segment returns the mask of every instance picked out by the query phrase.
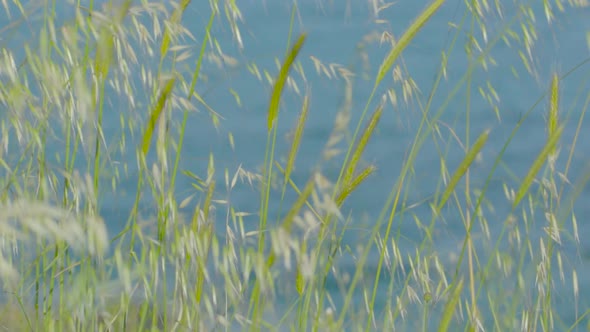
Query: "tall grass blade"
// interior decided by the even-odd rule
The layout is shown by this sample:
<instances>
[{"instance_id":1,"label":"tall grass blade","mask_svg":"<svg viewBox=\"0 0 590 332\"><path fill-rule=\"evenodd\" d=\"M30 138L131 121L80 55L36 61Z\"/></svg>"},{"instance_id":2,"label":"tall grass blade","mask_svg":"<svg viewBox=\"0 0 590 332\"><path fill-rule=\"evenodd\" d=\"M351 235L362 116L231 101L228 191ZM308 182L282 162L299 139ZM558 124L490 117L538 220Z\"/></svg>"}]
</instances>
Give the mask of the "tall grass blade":
<instances>
[{"instance_id":1,"label":"tall grass blade","mask_svg":"<svg viewBox=\"0 0 590 332\"><path fill-rule=\"evenodd\" d=\"M294 219L313 192L314 187L314 183L313 179L310 179L301 193L282 222L282 226L289 234L291 231L291 227L293 223ZM271 251L267 260L267 267L271 268L274 263L276 258L274 252Z\"/></svg>"},{"instance_id":2,"label":"tall grass blade","mask_svg":"<svg viewBox=\"0 0 590 332\"><path fill-rule=\"evenodd\" d=\"M489 129L480 135L463 160L457 169L452 176L450 181L442 195L441 199L437 207L437 214L438 214L449 198L455 189L460 179L464 176L468 169L471 165L486 143L489 135Z\"/></svg>"},{"instance_id":3,"label":"tall grass blade","mask_svg":"<svg viewBox=\"0 0 590 332\"><path fill-rule=\"evenodd\" d=\"M170 78L166 83L163 90L161 92L156 104L152 110L150 114L150 118L144 133L141 146L142 153L145 157L149 151L151 139L156 125L159 118L170 95L175 83L175 78Z\"/></svg>"},{"instance_id":4,"label":"tall grass blade","mask_svg":"<svg viewBox=\"0 0 590 332\"><path fill-rule=\"evenodd\" d=\"M554 74L552 78L550 94L549 116L548 119L548 139L554 134L558 127L559 123L558 115L559 107L559 78L557 74ZM555 147L550 153L553 154L555 151Z\"/></svg>"},{"instance_id":5,"label":"tall grass blade","mask_svg":"<svg viewBox=\"0 0 590 332\"><path fill-rule=\"evenodd\" d=\"M341 207L344 202L349 195L367 178L377 170L375 166L371 165L359 173L354 179L350 181L350 183L344 186L339 193L335 201L338 207Z\"/></svg>"},{"instance_id":6,"label":"tall grass blade","mask_svg":"<svg viewBox=\"0 0 590 332\"><path fill-rule=\"evenodd\" d=\"M170 22L174 25L181 23L182 14L183 14L186 8L191 1L192 0L182 0L180 4L176 7L170 18ZM170 28L167 26L164 30L163 36L162 37L162 41L160 45L160 50L161 58L163 59L167 53L170 47L171 35Z\"/></svg>"},{"instance_id":7,"label":"tall grass blade","mask_svg":"<svg viewBox=\"0 0 590 332\"><path fill-rule=\"evenodd\" d=\"M443 313L440 324L438 330L440 332L444 332L448 331L450 323L454 314L456 311L455 309L459 301L463 286L463 279L460 279L456 285L451 296L446 304L444 308Z\"/></svg>"},{"instance_id":8,"label":"tall grass blade","mask_svg":"<svg viewBox=\"0 0 590 332\"><path fill-rule=\"evenodd\" d=\"M205 35L201 45L201 47L192 78L188 94L188 99L191 99L195 90L196 85L199 78L202 61L204 57L206 48L210 38L210 35L215 16L216 16L216 12L213 10L210 16L209 21L205 30Z\"/></svg>"},{"instance_id":9,"label":"tall grass blade","mask_svg":"<svg viewBox=\"0 0 590 332\"><path fill-rule=\"evenodd\" d=\"M379 106L372 116L366 128L363 132L348 164L345 175L342 182L344 186L348 186L356 170L356 167L366 146L372 135L381 117L383 109L382 106Z\"/></svg>"},{"instance_id":10,"label":"tall grass blade","mask_svg":"<svg viewBox=\"0 0 590 332\"><path fill-rule=\"evenodd\" d=\"M417 33L432 16L446 0L436 0L427 7L402 36L384 60L379 69L375 83L375 86L378 86L385 76L390 70L394 63L401 53L407 46Z\"/></svg>"},{"instance_id":11,"label":"tall grass blade","mask_svg":"<svg viewBox=\"0 0 590 332\"><path fill-rule=\"evenodd\" d=\"M303 294L305 285L305 281L304 277L301 272L299 266L296 269L296 278L295 283L296 289L298 293L301 296Z\"/></svg>"},{"instance_id":12,"label":"tall grass blade","mask_svg":"<svg viewBox=\"0 0 590 332\"><path fill-rule=\"evenodd\" d=\"M531 185L536 175L551 153L555 148L560 138L564 128L565 127L561 126L553 132L548 141L541 152L533 163L526 176L520 186L516 194L512 207L514 209L520 202L523 199Z\"/></svg>"},{"instance_id":13,"label":"tall grass blade","mask_svg":"<svg viewBox=\"0 0 590 332\"><path fill-rule=\"evenodd\" d=\"M176 8L171 17L171 22L175 23L176 24L181 23L182 16L184 12L192 0L181 0L179 5Z\"/></svg>"},{"instance_id":14,"label":"tall grass blade","mask_svg":"<svg viewBox=\"0 0 590 332\"><path fill-rule=\"evenodd\" d=\"M314 186L314 181L310 179L296 201L292 206L290 210L284 220L282 226L289 232L290 232L293 221L298 212L299 212L312 193Z\"/></svg>"},{"instance_id":15,"label":"tall grass blade","mask_svg":"<svg viewBox=\"0 0 590 332\"><path fill-rule=\"evenodd\" d=\"M113 59L114 41L115 37L111 31L109 25L102 26L97 44L95 61L94 66L95 73L104 79L106 78ZM121 24L127 15L131 5L132 0L126 0L121 6L115 19L115 24Z\"/></svg>"},{"instance_id":16,"label":"tall grass blade","mask_svg":"<svg viewBox=\"0 0 590 332\"><path fill-rule=\"evenodd\" d=\"M293 140L289 154L287 163L285 168L283 192L284 193L287 183L289 182L290 176L294 166L295 160L300 144L308 113L309 107L309 97L305 96L303 103L302 109L297 124L294 135Z\"/></svg>"},{"instance_id":17,"label":"tall grass blade","mask_svg":"<svg viewBox=\"0 0 590 332\"><path fill-rule=\"evenodd\" d=\"M108 29L109 28L104 27L101 31L97 45L95 61L94 68L96 74L103 79L107 77L112 60L113 56L114 38L112 34Z\"/></svg>"},{"instance_id":18,"label":"tall grass blade","mask_svg":"<svg viewBox=\"0 0 590 332\"><path fill-rule=\"evenodd\" d=\"M306 38L306 33L299 36L296 42L291 49L286 58L280 70L279 75L274 84L272 92L271 97L269 108L268 119L268 132L272 129L273 124L278 115L279 108L280 98L290 70L295 59L299 53L301 49Z\"/></svg>"},{"instance_id":19,"label":"tall grass blade","mask_svg":"<svg viewBox=\"0 0 590 332\"><path fill-rule=\"evenodd\" d=\"M300 261L297 266L296 273L296 278L295 283L296 289L299 295L303 295L305 288L306 280L305 276L302 271L302 265ZM304 239L301 244L300 252L304 255L307 251L307 241Z\"/></svg>"}]
</instances>

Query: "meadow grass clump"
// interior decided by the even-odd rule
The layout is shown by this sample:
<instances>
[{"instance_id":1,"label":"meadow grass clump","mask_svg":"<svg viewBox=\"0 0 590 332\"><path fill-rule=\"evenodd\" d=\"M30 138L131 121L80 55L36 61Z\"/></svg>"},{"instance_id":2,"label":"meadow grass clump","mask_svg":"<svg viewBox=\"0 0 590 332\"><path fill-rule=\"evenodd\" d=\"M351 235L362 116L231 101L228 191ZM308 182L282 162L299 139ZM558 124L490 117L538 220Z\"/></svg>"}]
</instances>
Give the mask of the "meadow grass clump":
<instances>
[{"instance_id":1,"label":"meadow grass clump","mask_svg":"<svg viewBox=\"0 0 590 332\"><path fill-rule=\"evenodd\" d=\"M564 110L563 83L574 72L582 70L588 59L566 74L554 71L545 94L533 101L504 137L495 134L493 123L482 129L473 120L472 99L482 98L500 123L503 114L500 95L484 74L503 66L493 51L501 44L517 54L523 74L512 66L514 77L539 79L536 47L539 5L518 1L509 5L476 0L455 3L459 19L452 23L431 88L419 87L403 55L439 13L452 3L435 0L426 5L404 31L392 31L383 16L397 7L380 0L366 2L375 30L357 43L357 58L349 65L327 62L305 50L314 31L296 33L301 3L292 2L285 54L268 67L241 60L240 52L249 47L241 31L246 20L236 1L214 0L205 5L186 0L174 2L120 0L64 5L57 1L2 2L8 24L0 30L0 176L0 276L4 289L0 310L0 329L15 331L214 331L218 330L279 331L467 330L522 331L584 330L590 311L580 280L585 265L572 255L581 243L575 205L585 198L590 169L572 171L590 95L578 112ZM266 143L256 167L228 167L218 150L194 152L199 142L212 126L234 152L249 138L223 131L230 118L203 92L215 83L215 74L228 75L243 68L268 96L264 116L258 116ZM343 87L341 106L314 167L301 170L306 132L317 110L310 76ZM398 165L367 163L372 142L383 138L385 125L404 110L417 119ZM546 138L523 172L512 171L505 155L540 105L546 105ZM555 12L587 7L583 1L542 1L546 24L559 20ZM363 207L361 195L368 195L381 206L366 224L358 220ZM425 165L434 194L415 199ZM376 189L363 191L377 175L389 190L382 198ZM360 110L353 98L366 85L370 88ZM245 97L229 86L227 94L239 107ZM246 210L239 203L240 192L257 208ZM455 56L465 60L460 70L449 65ZM369 54L378 44L388 49L382 56ZM502 140L495 155L489 147L494 140ZM289 134L279 125L293 119Z\"/></svg>"}]
</instances>

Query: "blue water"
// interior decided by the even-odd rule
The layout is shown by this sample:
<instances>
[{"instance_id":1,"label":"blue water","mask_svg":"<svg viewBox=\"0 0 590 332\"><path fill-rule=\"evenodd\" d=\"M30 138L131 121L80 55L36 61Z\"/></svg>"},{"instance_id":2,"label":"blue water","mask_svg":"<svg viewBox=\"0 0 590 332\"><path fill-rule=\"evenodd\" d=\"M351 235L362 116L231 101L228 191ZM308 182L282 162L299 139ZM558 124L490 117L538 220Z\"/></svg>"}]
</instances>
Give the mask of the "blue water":
<instances>
[{"instance_id":1,"label":"blue water","mask_svg":"<svg viewBox=\"0 0 590 332\"><path fill-rule=\"evenodd\" d=\"M536 78L527 73L515 47L508 47L500 42L489 52L498 64L487 71L477 67L471 76L472 89L469 131L472 143L486 128L492 130L480 161L471 168L472 186L482 188L495 160L520 119L534 106L502 156L503 166L496 170L488 187L487 198L495 210L486 212L492 236L499 234L510 205L504 197L502 183L516 190L546 140L547 89L553 72L564 74L590 57L586 34L590 32L590 8L570 9L556 15L556 23L546 24L540 3L534 5L538 38L534 50ZM281 58L285 52L293 0L258 1L250 0L239 3L243 16L241 27L244 49L238 48L228 26L217 22L213 34L227 55L237 58L240 64L235 68L221 70L206 61L201 72L208 78L197 87L209 105L224 117L219 128L213 128L205 109L190 116L180 168L205 176L209 153L214 153L217 169L229 168L230 176L239 165L248 170L256 170L263 162L266 140L266 114L270 89L248 72L245 64L251 62L276 74L275 58ZM294 27L295 33L305 31L309 35L300 56L310 90L311 107L293 178L300 186L318 166L332 181L339 175L338 161L321 164L321 153L333 127L334 119L343 102L345 85L342 80L331 80L315 72L310 56L320 59L324 64L337 63L357 71L353 90L352 123L354 127L373 87L373 80L382 60L390 48L389 44L370 43L366 47L369 65L368 79L364 79L357 46L368 33L389 31L399 36L426 5L426 1L400 1L378 15L386 24L376 24L367 1L334 1L305 0L297 2L299 12ZM419 104L399 102L397 107L386 104L381 121L364 154L364 159L375 164L378 169L350 198L343 208L347 212L352 211L353 226L366 228L367 232L350 231L345 234L346 244L352 247L367 234L372 220L377 218L400 173L422 117ZM404 65L420 89L420 100L424 105L433 87L441 61L441 52L449 47L455 32L448 22L459 23L465 10L463 1L447 1L419 33L403 54ZM408 205L423 200L430 201L440 186L440 151L447 150L447 166L452 173L465 153L441 125L442 140L438 137L438 147L428 138L417 157L410 185L404 188ZM590 289L590 227L586 221L590 216L590 189L586 186L573 206L577 217L580 245L564 238L563 248L569 267L577 270L580 283L580 309L587 308ZM562 140L560 167L571 150L571 143L589 91L590 63L580 67L561 82L561 101L562 119L567 120ZM133 154L123 155L114 153L113 158L130 165L130 174L123 177L115 193L104 189L102 200L103 215L113 235L120 229L126 220L135 194L137 177ZM433 98L431 114L437 112L469 67L464 48L467 37L468 23L449 58L447 79L442 81ZM462 243L464 227L453 205L445 211L445 221L436 225L435 249L445 258L457 252ZM464 83L447 104L440 121L449 126L464 141L467 91ZM283 137L293 127L302 99L291 92L285 92L281 110L277 151L286 156L289 144ZM568 177L572 183L590 169L590 131L582 129L577 140ZM194 1L186 11L184 23L200 44L210 12L207 1ZM411 213L395 223L401 232L400 250L412 254L425 235L416 227ZM231 202L237 211L255 212L259 209L258 192L247 185L240 185L231 192ZM480 97L476 87L487 83L495 88L500 98L498 119L491 107ZM490 39L514 16L514 4L505 4L505 18L491 17L488 22ZM119 131L118 111L106 112L106 137L115 137ZM179 177L177 189L180 200L193 192L187 178ZM427 225L430 221L430 208L425 203L411 211ZM6 43L11 47L18 47L20 36L31 32L22 27ZM566 300L571 298L571 284L559 281L556 285ZM71 14L71 7L59 5L58 14L66 20ZM378 90L378 96L393 84L389 74ZM342 268L354 272L353 262L344 258ZM231 149L227 136L228 131L234 134L235 150ZM541 221L537 221L533 236L542 236ZM233 89L241 98L241 105L237 105L229 89ZM146 202L142 209L146 217L154 213ZM375 255L369 259L368 270L374 268L377 259ZM293 74L301 89L306 89L300 76ZM575 315L561 317L570 325L575 319ZM271 215L278 214L276 200L271 206ZM246 220L253 229L257 223L257 217ZM223 191L223 175L220 171L218 188ZM402 91L395 82L400 101ZM563 226L571 233L571 222ZM581 128L590 126L585 118ZM377 97L369 109L377 107ZM519 73L520 79L513 76L513 70Z\"/></svg>"}]
</instances>

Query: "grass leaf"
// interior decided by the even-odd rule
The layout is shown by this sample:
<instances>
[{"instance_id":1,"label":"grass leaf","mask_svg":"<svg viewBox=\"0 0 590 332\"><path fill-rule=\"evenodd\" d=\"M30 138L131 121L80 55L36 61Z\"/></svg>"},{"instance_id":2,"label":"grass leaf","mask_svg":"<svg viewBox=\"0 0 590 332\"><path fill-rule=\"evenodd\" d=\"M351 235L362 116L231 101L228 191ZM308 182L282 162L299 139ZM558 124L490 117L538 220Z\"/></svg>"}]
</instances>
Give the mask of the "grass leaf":
<instances>
[{"instance_id":1,"label":"grass leaf","mask_svg":"<svg viewBox=\"0 0 590 332\"><path fill-rule=\"evenodd\" d=\"M344 186L348 186L352 178L362 154L378 123L382 114L383 109L382 106L379 106L372 116L366 128L363 132L361 137L353 153L349 163L346 169L346 172L342 182Z\"/></svg>"},{"instance_id":2,"label":"grass leaf","mask_svg":"<svg viewBox=\"0 0 590 332\"><path fill-rule=\"evenodd\" d=\"M281 95L289 73L291 67L294 61L301 49L306 38L306 34L302 34L291 49L282 66L277 79L274 84L271 96L268 115L268 132L272 129L273 124L278 115L280 99Z\"/></svg>"},{"instance_id":3,"label":"grass leaf","mask_svg":"<svg viewBox=\"0 0 590 332\"><path fill-rule=\"evenodd\" d=\"M313 192L314 186L314 182L311 178L307 183L305 187L298 197L296 201L292 206L282 223L282 227L289 233L291 232L291 227L293 223L294 219ZM268 256L266 264L268 268L272 267L276 259L275 252L271 251Z\"/></svg>"},{"instance_id":4,"label":"grass leaf","mask_svg":"<svg viewBox=\"0 0 590 332\"><path fill-rule=\"evenodd\" d=\"M182 15L189 4L190 4L191 0L182 0L180 4L176 7L170 18L170 22L173 26L177 25L181 23ZM171 39L171 34L170 30L167 25L162 36L162 41L160 47L161 58L163 59L168 52Z\"/></svg>"},{"instance_id":5,"label":"grass leaf","mask_svg":"<svg viewBox=\"0 0 590 332\"><path fill-rule=\"evenodd\" d=\"M302 295L304 291L306 282L305 277L302 272L301 269L302 264L303 263L299 262L296 269L296 278L295 283L296 289L299 295ZM307 250L307 244L306 240L303 240L301 246L301 254L304 255Z\"/></svg>"},{"instance_id":6,"label":"grass leaf","mask_svg":"<svg viewBox=\"0 0 590 332\"><path fill-rule=\"evenodd\" d=\"M452 176L450 181L442 195L441 199L437 207L437 214L438 214L453 192L455 188L460 180L464 175L479 153L487 141L489 134L489 130L485 130L478 138L474 144L468 152Z\"/></svg>"},{"instance_id":7,"label":"grass leaf","mask_svg":"<svg viewBox=\"0 0 590 332\"><path fill-rule=\"evenodd\" d=\"M389 71L400 54L407 46L417 33L446 0L436 0L428 6L401 37L389 53L380 67L377 76L374 86L378 86L382 80Z\"/></svg>"},{"instance_id":8,"label":"grass leaf","mask_svg":"<svg viewBox=\"0 0 590 332\"><path fill-rule=\"evenodd\" d=\"M446 332L449 328L450 323L454 313L455 313L455 307L459 301L463 286L463 279L461 279L455 287L451 296L446 304L444 308L443 313L440 324L438 330L440 332Z\"/></svg>"},{"instance_id":9,"label":"grass leaf","mask_svg":"<svg viewBox=\"0 0 590 332\"><path fill-rule=\"evenodd\" d=\"M551 153L555 148L560 138L563 131L563 126L561 126L550 136L548 141L541 152L537 157L533 163L526 176L522 182L516 194L512 207L514 209L520 202L524 197L531 185L536 175Z\"/></svg>"},{"instance_id":10,"label":"grass leaf","mask_svg":"<svg viewBox=\"0 0 590 332\"><path fill-rule=\"evenodd\" d=\"M341 207L344 202L349 195L367 178L377 169L373 166L369 166L360 173L348 184L344 186L338 195L335 201L337 206Z\"/></svg>"},{"instance_id":11,"label":"grass leaf","mask_svg":"<svg viewBox=\"0 0 590 332\"><path fill-rule=\"evenodd\" d=\"M95 62L94 69L97 74L104 79L108 76L108 72L113 58L114 38L112 34L108 29L109 28L104 27L101 31L97 45Z\"/></svg>"},{"instance_id":12,"label":"grass leaf","mask_svg":"<svg viewBox=\"0 0 590 332\"><path fill-rule=\"evenodd\" d=\"M107 77L113 59L114 41L115 37L107 24L101 28L96 48L96 54L94 66L95 72L103 79ZM116 24L121 24L129 12L132 0L126 0L121 6L115 18Z\"/></svg>"},{"instance_id":13,"label":"grass leaf","mask_svg":"<svg viewBox=\"0 0 590 332\"><path fill-rule=\"evenodd\" d=\"M284 189L287 184L294 166L296 156L298 151L306 121L308 113L309 105L309 97L305 96L303 103L302 109L297 124L294 135L293 140L289 154L287 163L285 169L285 175L284 173L285 180Z\"/></svg>"},{"instance_id":14,"label":"grass leaf","mask_svg":"<svg viewBox=\"0 0 590 332\"><path fill-rule=\"evenodd\" d=\"M303 206L308 199L312 192L314 188L314 180L310 179L301 193L298 197L295 203L293 204L286 217L284 218L282 226L290 233L291 226L293 222L294 218Z\"/></svg>"},{"instance_id":15,"label":"grass leaf","mask_svg":"<svg viewBox=\"0 0 590 332\"><path fill-rule=\"evenodd\" d=\"M548 140L555 132L559 124L558 118L559 102L559 78L557 74L554 74L552 78L550 94L550 104L548 122ZM554 153L556 149L552 149L549 153Z\"/></svg>"},{"instance_id":16,"label":"grass leaf","mask_svg":"<svg viewBox=\"0 0 590 332\"><path fill-rule=\"evenodd\" d=\"M156 104L152 110L150 114L150 118L144 133L142 141L142 152L145 157L149 151L151 139L154 130L157 122L161 114L173 88L175 83L175 78L170 78L166 83L158 99Z\"/></svg>"}]
</instances>

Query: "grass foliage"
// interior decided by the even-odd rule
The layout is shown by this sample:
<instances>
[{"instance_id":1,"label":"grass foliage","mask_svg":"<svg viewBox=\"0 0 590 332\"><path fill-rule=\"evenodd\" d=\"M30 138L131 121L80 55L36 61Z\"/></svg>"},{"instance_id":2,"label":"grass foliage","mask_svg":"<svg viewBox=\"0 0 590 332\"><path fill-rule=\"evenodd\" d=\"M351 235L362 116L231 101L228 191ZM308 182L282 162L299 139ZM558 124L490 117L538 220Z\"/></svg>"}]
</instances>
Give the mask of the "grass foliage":
<instances>
[{"instance_id":1,"label":"grass foliage","mask_svg":"<svg viewBox=\"0 0 590 332\"><path fill-rule=\"evenodd\" d=\"M209 0L208 12L195 12L193 1L70 1L67 10L58 0L0 2L7 20L0 30L0 175L0 275L4 289L0 329L10 331L210 331L214 330L283 331L430 331L522 331L585 330L590 310L580 291L580 276L569 248L581 244L574 206L590 180L590 169L569 179L590 95L579 113L563 111L561 95L567 75L582 70L586 61L566 75L555 71L544 96L526 102L530 105L495 156L487 149L494 126L479 131L471 122L471 99L482 97L502 121L500 97L491 84L473 79L476 71L492 71L501 66L491 52L501 44L517 54L525 71L511 70L520 79L539 78L534 50L539 24L555 24L563 12L588 9L588 2L542 0L544 19L535 16L532 1L435 0L425 5L405 31L392 31L385 17L405 4L373 0L365 2L377 30L357 45L359 58L368 60L371 43L389 49L373 73L368 63L363 67L326 63L305 49L313 30L297 34L298 1L285 1L292 13L283 63L275 53L277 68L260 68L254 63L240 64L215 33L228 31L237 50L247 49L242 30L246 24L238 0ZM243 65L269 96L266 117L259 117L268 133L259 170L221 168L215 153L199 160L199 167L185 168L190 146L186 141L195 121L205 121L222 133L225 111L213 109L201 88L215 83L203 70L204 66L228 73ZM313 107L313 88L306 78L307 71L344 85L343 102L316 168L301 171L297 166L311 114L322 111ZM534 110L546 106L547 139L524 175L503 183L505 206L490 206L488 197L495 174L507 166L501 159ZM412 78L402 56L444 6L455 6L457 22L449 22L449 36L432 86L425 95ZM364 155L390 113L417 108L421 118L397 174L364 161ZM355 204L355 193L379 171L394 180L387 197L370 198L384 203L369 225L355 221L363 204ZM424 146L438 153L439 165L430 165L438 189L431 198L413 204L409 197ZM229 195L240 187L258 190L258 211L239 211ZM457 251L438 246L451 217L461 226ZM301 102L286 155L280 150L283 121L298 108L293 99ZM461 78L450 84L448 62L458 51L466 58ZM118 195L130 191L119 220L105 220L105 209L115 208ZM373 87L358 113L353 101L354 83ZM489 158L485 182L474 182L472 171L482 156ZM460 113L461 131L445 121L453 111ZM448 104L459 95L465 98L464 109L454 110ZM227 137L232 150L241 148L230 131ZM415 223L417 238L400 230ZM463 152L460 161L450 157L452 147ZM178 190L179 181L191 184L192 192ZM230 90L238 106L247 97ZM337 175L325 171L324 165L337 166ZM439 90L448 82L448 90L440 102ZM412 213L418 208L429 211L428 215ZM360 241L349 243L351 232Z\"/></svg>"}]
</instances>

